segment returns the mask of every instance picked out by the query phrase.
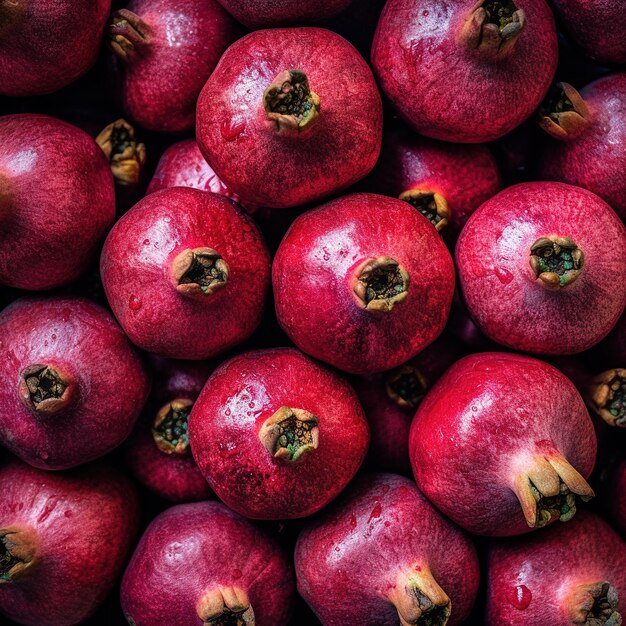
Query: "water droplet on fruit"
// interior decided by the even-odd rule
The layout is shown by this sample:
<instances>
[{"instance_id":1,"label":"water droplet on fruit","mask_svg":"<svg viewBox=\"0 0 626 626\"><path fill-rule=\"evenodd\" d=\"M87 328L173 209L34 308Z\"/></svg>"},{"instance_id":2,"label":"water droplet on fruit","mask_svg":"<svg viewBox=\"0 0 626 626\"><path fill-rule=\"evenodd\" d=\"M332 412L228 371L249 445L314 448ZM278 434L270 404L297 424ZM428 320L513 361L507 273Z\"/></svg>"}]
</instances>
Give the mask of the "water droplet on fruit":
<instances>
[{"instance_id":1,"label":"water droplet on fruit","mask_svg":"<svg viewBox=\"0 0 626 626\"><path fill-rule=\"evenodd\" d=\"M370 522L374 519L379 518L382 513L382 508L381 503L377 502L374 507L370 515L368 522Z\"/></svg>"},{"instance_id":2,"label":"water droplet on fruit","mask_svg":"<svg viewBox=\"0 0 626 626\"><path fill-rule=\"evenodd\" d=\"M49 454L47 452L43 451L39 453L39 457L43 460L47 460L49 458Z\"/></svg>"},{"instance_id":3,"label":"water droplet on fruit","mask_svg":"<svg viewBox=\"0 0 626 626\"><path fill-rule=\"evenodd\" d=\"M353 515L352 514L350 521L350 525L352 528L356 528L357 522L356 517Z\"/></svg>"},{"instance_id":4,"label":"water droplet on fruit","mask_svg":"<svg viewBox=\"0 0 626 626\"><path fill-rule=\"evenodd\" d=\"M229 141L233 141L237 139L243 132L245 128L245 122L234 120L236 119L232 119L223 122L220 126L220 131L222 136L224 140Z\"/></svg>"},{"instance_id":5,"label":"water droplet on fruit","mask_svg":"<svg viewBox=\"0 0 626 626\"><path fill-rule=\"evenodd\" d=\"M232 573L234 579L237 579L241 578L242 574L242 571L239 569L234 569Z\"/></svg>"},{"instance_id":6,"label":"water droplet on fruit","mask_svg":"<svg viewBox=\"0 0 626 626\"><path fill-rule=\"evenodd\" d=\"M497 267L495 269L495 273L497 277L502 284L509 284L513 279L513 274L509 271L503 268Z\"/></svg>"},{"instance_id":7,"label":"water droplet on fruit","mask_svg":"<svg viewBox=\"0 0 626 626\"><path fill-rule=\"evenodd\" d=\"M129 301L129 308L134 311L136 311L140 309L142 305L140 298L134 295L131 295Z\"/></svg>"},{"instance_id":8,"label":"water droplet on fruit","mask_svg":"<svg viewBox=\"0 0 626 626\"><path fill-rule=\"evenodd\" d=\"M386 521L385 520L384 525L385 527L389 527L391 523L392 522Z\"/></svg>"},{"instance_id":9,"label":"water droplet on fruit","mask_svg":"<svg viewBox=\"0 0 626 626\"><path fill-rule=\"evenodd\" d=\"M72 512L71 510L67 510L64 512L64 516L67 518L70 518L72 516Z\"/></svg>"},{"instance_id":10,"label":"water droplet on fruit","mask_svg":"<svg viewBox=\"0 0 626 626\"><path fill-rule=\"evenodd\" d=\"M148 246L150 244L150 240L148 239L144 239L143 241L143 245L146 246Z\"/></svg>"},{"instance_id":11,"label":"water droplet on fruit","mask_svg":"<svg viewBox=\"0 0 626 626\"><path fill-rule=\"evenodd\" d=\"M428 10L424 10L422 13L422 14L424 17L428 17L429 13L429 11Z\"/></svg>"},{"instance_id":12,"label":"water droplet on fruit","mask_svg":"<svg viewBox=\"0 0 626 626\"><path fill-rule=\"evenodd\" d=\"M524 585L518 585L511 590L511 594L510 601L512 605L516 608L520 610L526 609L529 605L532 599L532 594L530 590Z\"/></svg>"}]
</instances>

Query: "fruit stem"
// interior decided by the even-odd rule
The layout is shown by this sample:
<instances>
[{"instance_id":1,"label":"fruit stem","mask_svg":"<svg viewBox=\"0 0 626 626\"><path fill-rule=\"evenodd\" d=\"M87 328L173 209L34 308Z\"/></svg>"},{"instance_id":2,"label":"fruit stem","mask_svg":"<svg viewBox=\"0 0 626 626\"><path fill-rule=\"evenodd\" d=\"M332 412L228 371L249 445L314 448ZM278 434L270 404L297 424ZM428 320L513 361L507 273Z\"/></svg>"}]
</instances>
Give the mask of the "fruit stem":
<instances>
[{"instance_id":1,"label":"fruit stem","mask_svg":"<svg viewBox=\"0 0 626 626\"><path fill-rule=\"evenodd\" d=\"M198 616L203 622L204 626L254 626L255 622L254 613L245 591L237 587L219 587L206 592L196 606Z\"/></svg>"},{"instance_id":2,"label":"fruit stem","mask_svg":"<svg viewBox=\"0 0 626 626\"><path fill-rule=\"evenodd\" d=\"M626 427L626 369L620 368L615 368L601 373L594 377L587 388L586 398L589 405L609 426Z\"/></svg>"},{"instance_id":3,"label":"fruit stem","mask_svg":"<svg viewBox=\"0 0 626 626\"><path fill-rule=\"evenodd\" d=\"M444 229L448 223L450 213L447 201L444 196L438 193L420 189L411 189L403 192L399 195L399 199L409 203L414 207L433 224L438 232Z\"/></svg>"},{"instance_id":4,"label":"fruit stem","mask_svg":"<svg viewBox=\"0 0 626 626\"><path fill-rule=\"evenodd\" d=\"M24 369L20 377L19 392L21 399L26 406L40 414L52 415L68 407L71 400L74 390L71 378L56 367L48 364L35 364Z\"/></svg>"},{"instance_id":5,"label":"fruit stem","mask_svg":"<svg viewBox=\"0 0 626 626\"><path fill-rule=\"evenodd\" d=\"M141 169L146 159L146 151L145 144L135 141L135 129L122 118L105 127L96 138L96 141L108 159L113 175L117 183L123 186L134 185L138 183Z\"/></svg>"},{"instance_id":6,"label":"fruit stem","mask_svg":"<svg viewBox=\"0 0 626 626\"><path fill-rule=\"evenodd\" d=\"M275 458L295 462L307 452L317 449L319 441L319 430L318 426L319 420L311 413L303 409L293 408L286 406L282 406L270 417L263 424L258 435L261 442L268 452Z\"/></svg>"},{"instance_id":7,"label":"fruit stem","mask_svg":"<svg viewBox=\"0 0 626 626\"><path fill-rule=\"evenodd\" d=\"M428 389L428 384L426 378L418 368L409 364L405 364L397 368L388 372L385 378L385 387L388 397L400 407L405 408L416 409Z\"/></svg>"},{"instance_id":8,"label":"fruit stem","mask_svg":"<svg viewBox=\"0 0 626 626\"><path fill-rule=\"evenodd\" d=\"M171 272L173 283L178 292L186 296L192 297L203 300L225 286L229 278L229 267L219 253L209 247L200 247L192 249L186 249L177 255L174 259L171 266Z\"/></svg>"},{"instance_id":9,"label":"fruit stem","mask_svg":"<svg viewBox=\"0 0 626 626\"><path fill-rule=\"evenodd\" d=\"M37 551L38 541L35 531L27 528L10 527L8 528L0 528L0 585L10 583L22 576L30 569L34 567L37 561Z\"/></svg>"},{"instance_id":10,"label":"fruit stem","mask_svg":"<svg viewBox=\"0 0 626 626\"><path fill-rule=\"evenodd\" d=\"M569 623L576 625L593 626L619 626L622 622L621 614L617 611L618 601L618 594L615 588L607 581L602 581L586 584L577 585L566 597L565 602Z\"/></svg>"},{"instance_id":11,"label":"fruit stem","mask_svg":"<svg viewBox=\"0 0 626 626\"><path fill-rule=\"evenodd\" d=\"M551 236L538 238L530 248L530 266L542 286L550 290L558 290L572 284L580 274L584 265L584 253L570 237Z\"/></svg>"},{"instance_id":12,"label":"fruit stem","mask_svg":"<svg viewBox=\"0 0 626 626\"><path fill-rule=\"evenodd\" d=\"M353 289L360 305L368 311L377 311L390 312L396 304L404 300L408 294L409 276L405 269L392 257L382 256L381 257L366 259L360 263L355 271Z\"/></svg>"},{"instance_id":13,"label":"fruit stem","mask_svg":"<svg viewBox=\"0 0 626 626\"><path fill-rule=\"evenodd\" d=\"M152 37L152 29L136 14L126 9L121 9L113 13L108 27L108 44L113 53L121 60L125 62L132 61L137 55L145 54Z\"/></svg>"},{"instance_id":14,"label":"fruit stem","mask_svg":"<svg viewBox=\"0 0 626 626\"><path fill-rule=\"evenodd\" d=\"M177 454L181 455L189 453L188 424L188 419L193 403L190 399L177 398L162 406L155 418L152 429L152 435L155 443L158 449L166 454Z\"/></svg>"},{"instance_id":15,"label":"fruit stem","mask_svg":"<svg viewBox=\"0 0 626 626\"><path fill-rule=\"evenodd\" d=\"M577 90L567 83L561 82L552 86L538 111L539 126L554 138L563 141L568 141L577 137L584 131L588 124L590 115L587 105Z\"/></svg>"}]
</instances>

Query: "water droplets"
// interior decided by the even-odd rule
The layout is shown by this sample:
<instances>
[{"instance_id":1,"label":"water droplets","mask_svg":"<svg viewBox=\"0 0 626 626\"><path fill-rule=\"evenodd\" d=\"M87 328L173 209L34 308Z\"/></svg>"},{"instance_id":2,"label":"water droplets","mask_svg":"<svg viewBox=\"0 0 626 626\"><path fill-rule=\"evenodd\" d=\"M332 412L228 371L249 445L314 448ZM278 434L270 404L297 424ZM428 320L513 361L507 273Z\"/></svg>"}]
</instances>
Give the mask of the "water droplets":
<instances>
[{"instance_id":1,"label":"water droplets","mask_svg":"<svg viewBox=\"0 0 626 626\"><path fill-rule=\"evenodd\" d=\"M513 606L519 610L523 610L528 607L532 599L532 593L527 586L523 585L518 585L511 590L510 601Z\"/></svg>"},{"instance_id":2,"label":"water droplets","mask_svg":"<svg viewBox=\"0 0 626 626\"><path fill-rule=\"evenodd\" d=\"M231 119L223 121L220 126L220 132L224 140L231 142L236 140L243 132L246 126L245 122L236 120L231 118Z\"/></svg>"},{"instance_id":3,"label":"water droplets","mask_svg":"<svg viewBox=\"0 0 626 626\"><path fill-rule=\"evenodd\" d=\"M129 299L129 307L132 311L136 311L140 309L142 305L141 299L135 295L131 295Z\"/></svg>"}]
</instances>

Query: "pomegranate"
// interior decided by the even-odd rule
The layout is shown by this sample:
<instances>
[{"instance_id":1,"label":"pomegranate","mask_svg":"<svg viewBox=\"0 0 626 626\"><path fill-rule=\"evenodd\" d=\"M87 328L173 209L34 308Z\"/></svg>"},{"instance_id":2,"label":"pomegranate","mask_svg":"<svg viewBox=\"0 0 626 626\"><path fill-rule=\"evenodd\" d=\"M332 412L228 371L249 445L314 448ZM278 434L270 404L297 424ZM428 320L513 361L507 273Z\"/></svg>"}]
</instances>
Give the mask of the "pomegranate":
<instances>
[{"instance_id":1,"label":"pomegranate","mask_svg":"<svg viewBox=\"0 0 626 626\"><path fill-rule=\"evenodd\" d=\"M482 205L470 218L459 239L456 249L457 270L465 301L475 322L488 337L512 349L545 354L572 354L584 351L600 341L610 330L621 314L626 303L626 257L621 253L626 246L626 229L605 201L585 190L560 183L524 183L506 189Z\"/></svg>"},{"instance_id":2,"label":"pomegranate","mask_svg":"<svg viewBox=\"0 0 626 626\"><path fill-rule=\"evenodd\" d=\"M239 40L228 49L204 87L198 101L197 116L197 139L200 150L219 178L244 201L276 208L297 206L342 190L364 177L373 167L379 155L382 132L382 104L371 70L355 49L339 35L320 28L293 28L256 31Z\"/></svg>"},{"instance_id":3,"label":"pomegranate","mask_svg":"<svg viewBox=\"0 0 626 626\"><path fill-rule=\"evenodd\" d=\"M506 536L524 533L559 519L566 522L576 514L576 495L585 501L594 495L586 480L593 468L596 454L596 436L584 403L573 384L556 368L531 357L504 353L481 353L462 358L442 376L419 406L410 431L409 446L412 467L418 486L434 505L459 525L477 535Z\"/></svg>"},{"instance_id":4,"label":"pomegranate","mask_svg":"<svg viewBox=\"0 0 626 626\"><path fill-rule=\"evenodd\" d=\"M479 579L478 559L469 538L437 512L409 479L391 474L376 474L362 477L330 509L303 530L296 546L295 561L299 592L309 604L325 626L339 626L355 623L365 626L395 626L399 623L403 626L415 625L452 626L459 624L468 616L476 596ZM352 573L359 577L356 585Z\"/></svg>"},{"instance_id":5,"label":"pomegranate","mask_svg":"<svg viewBox=\"0 0 626 626\"><path fill-rule=\"evenodd\" d=\"M455 293L451 310L446 330L472 352L489 351L498 350L498 345L486 337L478 328L472 319L457 289Z\"/></svg>"},{"instance_id":6,"label":"pomegranate","mask_svg":"<svg viewBox=\"0 0 626 626\"><path fill-rule=\"evenodd\" d=\"M299 348L312 356L348 372L364 374L382 371L398 366L417 354L439 335L445 325L454 292L454 268L447 249L429 222L406 202L378 195L361 193L349 195L332 201L297 218L283 240L275 256L272 275L277 318L284 330Z\"/></svg>"},{"instance_id":7,"label":"pomegranate","mask_svg":"<svg viewBox=\"0 0 626 626\"><path fill-rule=\"evenodd\" d=\"M233 202L219 195L186 188L172 188L150 194L137 204L116 223L105 242L100 264L103 283L111 308L130 339L143 349L168 357L184 359L203 359L213 356L246 339L260 322L269 282L269 255L258 228Z\"/></svg>"},{"instance_id":8,"label":"pomegranate","mask_svg":"<svg viewBox=\"0 0 626 626\"><path fill-rule=\"evenodd\" d=\"M0 312L0 412L0 443L27 463L39 468L58 470L79 465L104 455L119 445L130 433L149 392L149 378L140 359L109 313L86 299L67 297L52 298L21 298Z\"/></svg>"},{"instance_id":9,"label":"pomegranate","mask_svg":"<svg viewBox=\"0 0 626 626\"><path fill-rule=\"evenodd\" d=\"M347 382L294 349L274 349L247 352L228 360L213 373L193 407L189 420L189 439L196 462L219 498L240 514L257 519L291 519L313 514L331 501L353 477L364 459L369 441L368 427L356 395Z\"/></svg>"},{"instance_id":10,"label":"pomegranate","mask_svg":"<svg viewBox=\"0 0 626 626\"><path fill-rule=\"evenodd\" d=\"M137 626L160 626L164 624L195 626L249 625L264 626L287 626L294 594L293 575L289 561L273 537L218 502L200 502L174 506L158 516L147 528L124 575L121 592L122 606L128 623Z\"/></svg>"}]
</instances>

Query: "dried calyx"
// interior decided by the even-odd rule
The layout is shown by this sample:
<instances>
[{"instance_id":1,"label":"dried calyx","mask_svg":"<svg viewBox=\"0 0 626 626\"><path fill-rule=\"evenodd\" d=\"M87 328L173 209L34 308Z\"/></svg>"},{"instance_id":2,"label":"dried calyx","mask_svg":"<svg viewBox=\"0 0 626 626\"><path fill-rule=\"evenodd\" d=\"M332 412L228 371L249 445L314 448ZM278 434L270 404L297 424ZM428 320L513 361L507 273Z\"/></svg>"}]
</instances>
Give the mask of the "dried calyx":
<instances>
[{"instance_id":1,"label":"dried calyx","mask_svg":"<svg viewBox=\"0 0 626 626\"><path fill-rule=\"evenodd\" d=\"M193 403L190 399L178 398L166 404L158 411L152 429L153 439L159 450L167 454L189 454L188 424L188 419Z\"/></svg>"},{"instance_id":2,"label":"dried calyx","mask_svg":"<svg viewBox=\"0 0 626 626\"><path fill-rule=\"evenodd\" d=\"M418 406L425 394L428 388L428 384L425 377L418 368L412 365L405 364L387 373L385 380L385 387L388 395L399 407L414 409Z\"/></svg>"},{"instance_id":3,"label":"dried calyx","mask_svg":"<svg viewBox=\"0 0 626 626\"><path fill-rule=\"evenodd\" d=\"M574 282L581 272L584 264L584 256L583 252L570 237L551 236L537 239L530 249L530 266L536 277L545 288L557 290Z\"/></svg>"},{"instance_id":4,"label":"dried calyx","mask_svg":"<svg viewBox=\"0 0 626 626\"><path fill-rule=\"evenodd\" d=\"M152 35L150 27L136 14L126 9L122 9L113 13L108 28L108 44L110 48L118 58L124 61L132 60L135 56L142 53L150 42Z\"/></svg>"},{"instance_id":5,"label":"dried calyx","mask_svg":"<svg viewBox=\"0 0 626 626\"><path fill-rule=\"evenodd\" d=\"M622 622L621 614L617 611L618 605L618 594L615 588L607 581L602 581L589 584L578 585L567 598L567 607L571 624L585 626L619 626Z\"/></svg>"},{"instance_id":6,"label":"dried calyx","mask_svg":"<svg viewBox=\"0 0 626 626\"><path fill-rule=\"evenodd\" d=\"M96 141L109 161L112 173L117 183L121 185L135 185L139 180L141 168L145 162L146 156L145 145L136 141L134 128L122 118L105 127L97 137Z\"/></svg>"},{"instance_id":7,"label":"dried calyx","mask_svg":"<svg viewBox=\"0 0 626 626\"><path fill-rule=\"evenodd\" d=\"M59 412L69 404L72 388L69 378L61 373L58 368L45 364L36 364L26 368L21 374L20 389L20 395L25 405L41 414L51 414Z\"/></svg>"},{"instance_id":8,"label":"dried calyx","mask_svg":"<svg viewBox=\"0 0 626 626\"><path fill-rule=\"evenodd\" d=\"M626 427L626 369L616 368L601 373L592 380L587 391L587 399L588 403L599 416L608 424L612 426Z\"/></svg>"},{"instance_id":9,"label":"dried calyx","mask_svg":"<svg viewBox=\"0 0 626 626\"><path fill-rule=\"evenodd\" d=\"M409 203L413 206L434 225L437 231L441 231L448 223L450 214L448 204L444 197L439 193L413 189L404 192L400 194L399 199Z\"/></svg>"},{"instance_id":10,"label":"dried calyx","mask_svg":"<svg viewBox=\"0 0 626 626\"><path fill-rule=\"evenodd\" d=\"M394 306L404 300L408 294L409 282L409 276L405 269L394 259L390 257L379 257L366 260L359 265L355 273L356 279L353 289L360 304L367 310L390 312Z\"/></svg>"},{"instance_id":11,"label":"dried calyx","mask_svg":"<svg viewBox=\"0 0 626 626\"><path fill-rule=\"evenodd\" d=\"M579 136L589 123L589 109L577 90L567 83L561 82L552 86L538 111L539 125L554 138L565 141L573 139Z\"/></svg>"},{"instance_id":12,"label":"dried calyx","mask_svg":"<svg viewBox=\"0 0 626 626\"><path fill-rule=\"evenodd\" d=\"M275 458L290 461L296 461L306 453L314 450L318 447L319 437L318 419L311 413L303 409L282 406L269 418L263 424L259 432L259 439L268 452Z\"/></svg>"},{"instance_id":13,"label":"dried calyx","mask_svg":"<svg viewBox=\"0 0 626 626\"><path fill-rule=\"evenodd\" d=\"M15 528L9 528L5 529L0 529L0 585L12 582L21 576L35 565L36 559L36 539L34 531Z\"/></svg>"},{"instance_id":14,"label":"dried calyx","mask_svg":"<svg viewBox=\"0 0 626 626\"><path fill-rule=\"evenodd\" d=\"M427 567L421 566L400 573L393 590L389 595L389 599L398 611L401 626L446 626L451 613L451 601L435 580Z\"/></svg>"},{"instance_id":15,"label":"dried calyx","mask_svg":"<svg viewBox=\"0 0 626 626\"><path fill-rule=\"evenodd\" d=\"M197 606L197 613L205 626L254 626L255 622L253 609L245 592L238 587L221 587L208 592L202 597Z\"/></svg>"},{"instance_id":16,"label":"dried calyx","mask_svg":"<svg viewBox=\"0 0 626 626\"><path fill-rule=\"evenodd\" d=\"M227 284L229 275L229 269L227 264L218 252L210 248L202 247L193 249L187 249L176 256L172 264L172 276L177 292L202 299L216 292Z\"/></svg>"}]
</instances>

